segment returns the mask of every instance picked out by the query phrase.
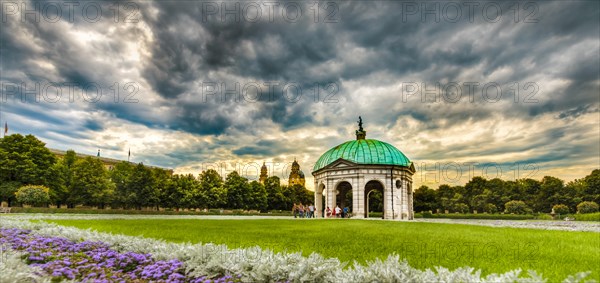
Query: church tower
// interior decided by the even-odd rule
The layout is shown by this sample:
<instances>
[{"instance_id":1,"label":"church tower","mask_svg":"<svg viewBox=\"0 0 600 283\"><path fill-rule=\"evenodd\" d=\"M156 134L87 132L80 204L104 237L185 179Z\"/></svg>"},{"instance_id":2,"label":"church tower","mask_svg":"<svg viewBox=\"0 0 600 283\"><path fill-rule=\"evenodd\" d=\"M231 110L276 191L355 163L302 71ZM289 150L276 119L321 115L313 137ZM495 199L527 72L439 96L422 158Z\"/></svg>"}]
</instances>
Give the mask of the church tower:
<instances>
[{"instance_id":1,"label":"church tower","mask_svg":"<svg viewBox=\"0 0 600 283\"><path fill-rule=\"evenodd\" d=\"M300 170L300 166L298 162L294 159L288 181L290 187L291 186L298 184L304 186L305 186L305 177L304 173Z\"/></svg>"},{"instance_id":2,"label":"church tower","mask_svg":"<svg viewBox=\"0 0 600 283\"><path fill-rule=\"evenodd\" d=\"M263 162L263 166L261 167L261 171L259 179L260 184L261 182L263 185L268 177L267 171L267 167L265 163L266 162Z\"/></svg>"}]
</instances>

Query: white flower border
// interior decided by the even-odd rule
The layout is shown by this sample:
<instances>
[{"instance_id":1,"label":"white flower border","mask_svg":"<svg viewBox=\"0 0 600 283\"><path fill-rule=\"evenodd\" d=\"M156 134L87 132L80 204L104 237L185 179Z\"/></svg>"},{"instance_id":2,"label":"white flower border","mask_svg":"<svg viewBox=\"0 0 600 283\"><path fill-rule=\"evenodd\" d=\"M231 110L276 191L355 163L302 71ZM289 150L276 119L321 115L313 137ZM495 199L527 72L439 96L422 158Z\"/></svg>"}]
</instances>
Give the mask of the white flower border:
<instances>
[{"instance_id":1,"label":"white flower border","mask_svg":"<svg viewBox=\"0 0 600 283\"><path fill-rule=\"evenodd\" d=\"M385 261L377 260L369 262L366 266L355 263L352 267L346 268L345 264L334 258L326 258L314 252L306 258L299 253L277 253L258 247L229 249L224 245L206 244L174 243L149 238L119 235L56 225L52 223L40 222L35 223L21 219L26 217L1 217L0 227L27 229L31 230L36 234L45 236L62 237L75 241L89 240L107 243L114 249L121 252L128 251L151 254L158 260L177 259L182 261L191 275L196 276L228 274L241 275L244 282L277 282L281 281L302 282L517 282L530 283L547 281L543 277L531 270L524 277L520 269L500 274L492 274L482 277L481 271L470 267L461 267L452 271L443 267L421 270L409 266L405 260L400 260L398 255L390 255ZM37 269L31 267L22 262L19 254L8 250L5 257L0 264L1 282L6 278L13 279L5 282L44 282L36 274ZM581 282L592 272L581 272L566 278L563 282Z\"/></svg>"}]
</instances>

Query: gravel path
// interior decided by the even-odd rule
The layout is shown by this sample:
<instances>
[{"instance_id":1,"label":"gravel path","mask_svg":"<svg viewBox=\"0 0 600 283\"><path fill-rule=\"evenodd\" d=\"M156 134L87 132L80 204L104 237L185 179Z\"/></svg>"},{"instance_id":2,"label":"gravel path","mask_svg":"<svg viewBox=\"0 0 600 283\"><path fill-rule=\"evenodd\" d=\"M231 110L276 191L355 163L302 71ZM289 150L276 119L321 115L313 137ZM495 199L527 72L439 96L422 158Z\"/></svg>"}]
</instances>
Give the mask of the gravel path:
<instances>
[{"instance_id":1,"label":"gravel path","mask_svg":"<svg viewBox=\"0 0 600 283\"><path fill-rule=\"evenodd\" d=\"M596 232L600 233L600 222L584 221L569 221L533 220L490 220L468 219L415 219L416 222L443 223L475 225L497 227L528 228L533 229L552 230L575 231L581 231Z\"/></svg>"}]
</instances>

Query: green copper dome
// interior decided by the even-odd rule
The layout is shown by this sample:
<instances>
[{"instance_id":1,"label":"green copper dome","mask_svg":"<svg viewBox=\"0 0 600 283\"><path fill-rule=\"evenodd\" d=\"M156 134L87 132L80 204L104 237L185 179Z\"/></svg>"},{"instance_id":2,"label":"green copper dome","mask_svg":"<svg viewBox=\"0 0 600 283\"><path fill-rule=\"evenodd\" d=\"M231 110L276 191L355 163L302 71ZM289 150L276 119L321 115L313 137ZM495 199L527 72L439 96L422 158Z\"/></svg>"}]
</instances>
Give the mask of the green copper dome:
<instances>
[{"instance_id":1,"label":"green copper dome","mask_svg":"<svg viewBox=\"0 0 600 283\"><path fill-rule=\"evenodd\" d=\"M359 164L395 165L409 167L412 163L403 153L393 146L384 142L372 139L359 139L346 142L330 149L321 156L313 167L313 172L318 170L341 158L345 160Z\"/></svg>"}]
</instances>

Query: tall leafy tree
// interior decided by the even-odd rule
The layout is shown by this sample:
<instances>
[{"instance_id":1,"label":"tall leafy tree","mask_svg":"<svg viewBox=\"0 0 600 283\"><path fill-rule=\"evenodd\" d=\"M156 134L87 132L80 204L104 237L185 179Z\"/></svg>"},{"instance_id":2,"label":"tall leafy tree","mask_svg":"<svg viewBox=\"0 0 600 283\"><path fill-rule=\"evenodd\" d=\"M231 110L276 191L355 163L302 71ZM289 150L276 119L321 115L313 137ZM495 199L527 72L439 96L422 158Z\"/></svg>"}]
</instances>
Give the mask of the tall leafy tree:
<instances>
[{"instance_id":1,"label":"tall leafy tree","mask_svg":"<svg viewBox=\"0 0 600 283\"><path fill-rule=\"evenodd\" d=\"M474 196L473 196L469 202L472 210L475 211L481 212L485 211L486 207L488 203L491 203L491 197L492 193L490 189L485 189L481 194Z\"/></svg>"},{"instance_id":2,"label":"tall leafy tree","mask_svg":"<svg viewBox=\"0 0 600 283\"><path fill-rule=\"evenodd\" d=\"M465 190L460 190L464 187L457 186L452 189L456 192L453 197L450 201L451 211L456 212L460 212L462 213L469 210L469 208L467 204L468 199L465 198L463 194Z\"/></svg>"},{"instance_id":3,"label":"tall leafy tree","mask_svg":"<svg viewBox=\"0 0 600 283\"><path fill-rule=\"evenodd\" d=\"M16 181L3 181L1 182L0 183L0 198L8 203L8 206L12 206L15 201L16 201L16 197L15 194L22 184L20 182Z\"/></svg>"},{"instance_id":4,"label":"tall leafy tree","mask_svg":"<svg viewBox=\"0 0 600 283\"><path fill-rule=\"evenodd\" d=\"M523 200L529 208L536 206L537 199L541 189L541 185L540 181L533 179L528 178L526 179L521 179L517 180L517 183L520 188L519 190L521 193L518 200Z\"/></svg>"},{"instance_id":5,"label":"tall leafy tree","mask_svg":"<svg viewBox=\"0 0 600 283\"><path fill-rule=\"evenodd\" d=\"M450 186L446 184L443 184L438 187L437 194L437 201L439 204L442 211L448 210L448 211L452 210L453 204L451 200L454 196L455 192L454 191Z\"/></svg>"},{"instance_id":6,"label":"tall leafy tree","mask_svg":"<svg viewBox=\"0 0 600 283\"><path fill-rule=\"evenodd\" d=\"M587 190L587 184L585 180L586 179L576 179L574 180L569 182L565 185L565 189L568 191L573 193L574 195L572 199L570 204L565 204L569 206L570 211L577 211L577 205L582 202L584 201L584 197L588 197L585 193L586 188Z\"/></svg>"},{"instance_id":7,"label":"tall leafy tree","mask_svg":"<svg viewBox=\"0 0 600 283\"><path fill-rule=\"evenodd\" d=\"M216 170L212 169L207 170L202 172L199 177L201 185L204 195L206 195L206 207L219 208L224 207L227 203L227 195L226 191L223 187L223 179Z\"/></svg>"},{"instance_id":8,"label":"tall leafy tree","mask_svg":"<svg viewBox=\"0 0 600 283\"><path fill-rule=\"evenodd\" d=\"M115 194L113 200L113 206L118 207L126 208L131 206L129 195L130 195L130 190L129 188L130 180L134 167L131 163L123 161L114 165L112 170L110 170L110 177L111 181L115 184Z\"/></svg>"},{"instance_id":9,"label":"tall leafy tree","mask_svg":"<svg viewBox=\"0 0 600 283\"><path fill-rule=\"evenodd\" d=\"M227 175L224 184L225 191L227 191L227 207L235 209L247 209L251 200L250 195L250 191L248 185L248 179L241 177L235 170Z\"/></svg>"},{"instance_id":10,"label":"tall leafy tree","mask_svg":"<svg viewBox=\"0 0 600 283\"><path fill-rule=\"evenodd\" d=\"M78 160L73 164L72 169L73 178L70 193L69 201L74 204L80 204L104 207L105 204L110 203L114 192L114 184L110 181L108 173L104 165L99 159L91 157L87 157Z\"/></svg>"},{"instance_id":11,"label":"tall leafy tree","mask_svg":"<svg viewBox=\"0 0 600 283\"><path fill-rule=\"evenodd\" d=\"M52 174L55 176L55 180L53 180L47 185L50 189L50 197L53 204L59 205L66 204L72 207L72 205L69 205L69 199L70 191L72 187L73 175L72 170L74 165L78 158L74 150L67 150L65 154L55 165L51 170L53 170Z\"/></svg>"},{"instance_id":12,"label":"tall leafy tree","mask_svg":"<svg viewBox=\"0 0 600 283\"><path fill-rule=\"evenodd\" d=\"M541 181L541 187L536 199L537 200L533 207L534 211L541 212L550 212L553 206L559 204L568 203L569 196L565 195L564 188L564 181L558 178L550 176L544 176Z\"/></svg>"},{"instance_id":13,"label":"tall leafy tree","mask_svg":"<svg viewBox=\"0 0 600 283\"><path fill-rule=\"evenodd\" d=\"M306 205L314 202L314 193L308 190L303 186L298 184L294 184L296 185L282 187L282 191L285 198L285 210L291 210L294 203L301 203L304 205Z\"/></svg>"},{"instance_id":14,"label":"tall leafy tree","mask_svg":"<svg viewBox=\"0 0 600 283\"><path fill-rule=\"evenodd\" d=\"M131 206L137 209L144 207L154 206L157 205L159 198L158 190L156 189L155 182L151 169L145 166L141 162L133 168L133 170L126 186L126 203Z\"/></svg>"},{"instance_id":15,"label":"tall leafy tree","mask_svg":"<svg viewBox=\"0 0 600 283\"><path fill-rule=\"evenodd\" d=\"M474 177L470 180L470 181L465 184L464 189L465 189L464 193L461 193L464 197L465 202L473 209L474 209L474 205L472 201L474 197L482 194L487 187L487 180L484 178L478 176Z\"/></svg>"},{"instance_id":16,"label":"tall leafy tree","mask_svg":"<svg viewBox=\"0 0 600 283\"><path fill-rule=\"evenodd\" d=\"M592 201L600 205L600 169L595 169L589 175L584 178L586 184L586 188L582 195L582 199L586 201Z\"/></svg>"},{"instance_id":17,"label":"tall leafy tree","mask_svg":"<svg viewBox=\"0 0 600 283\"><path fill-rule=\"evenodd\" d=\"M506 190L509 190L509 185L503 180L498 178L494 178L486 182L486 189L483 193L487 195L487 202L494 205L496 208L501 207L507 202L502 199L503 195L507 195Z\"/></svg>"},{"instance_id":18,"label":"tall leafy tree","mask_svg":"<svg viewBox=\"0 0 600 283\"><path fill-rule=\"evenodd\" d=\"M166 188L168 184L170 178L172 174L171 171L165 170L161 168L150 168L152 175L152 179L154 188L153 189L155 198L153 202L149 205L156 206L157 211L161 203L161 194Z\"/></svg>"},{"instance_id":19,"label":"tall leafy tree","mask_svg":"<svg viewBox=\"0 0 600 283\"><path fill-rule=\"evenodd\" d=\"M178 210L181 208L185 208L200 207L197 194L200 193L200 184L192 174L184 175L179 175L177 174L170 177L166 183L164 190L161 191L161 206L169 208L174 208Z\"/></svg>"},{"instance_id":20,"label":"tall leafy tree","mask_svg":"<svg viewBox=\"0 0 600 283\"><path fill-rule=\"evenodd\" d=\"M68 168L71 168L77 159L76 152L73 150L67 150L62 160L64 165Z\"/></svg>"},{"instance_id":21,"label":"tall leafy tree","mask_svg":"<svg viewBox=\"0 0 600 283\"><path fill-rule=\"evenodd\" d=\"M427 211L431 211L435 212L439 205L436 199L436 191L432 189L425 185L421 185L418 189L414 191L414 209L416 212Z\"/></svg>"},{"instance_id":22,"label":"tall leafy tree","mask_svg":"<svg viewBox=\"0 0 600 283\"><path fill-rule=\"evenodd\" d=\"M32 135L25 136L18 134L13 134L0 139L0 184L0 195L5 200L9 202L14 201L14 193L18 187L29 184L32 185L48 185L55 176L50 168L56 163L56 156L46 148L44 143Z\"/></svg>"},{"instance_id":23,"label":"tall leafy tree","mask_svg":"<svg viewBox=\"0 0 600 283\"><path fill-rule=\"evenodd\" d=\"M286 202L285 197L282 190L279 177L275 176L271 176L266 179L264 183L267 194L268 210L286 210Z\"/></svg>"},{"instance_id":24,"label":"tall leafy tree","mask_svg":"<svg viewBox=\"0 0 600 283\"><path fill-rule=\"evenodd\" d=\"M266 211L268 207L267 196L267 191L262 183L255 181L251 181L248 187L250 192L250 198L251 200L248 208L261 211Z\"/></svg>"},{"instance_id":25,"label":"tall leafy tree","mask_svg":"<svg viewBox=\"0 0 600 283\"><path fill-rule=\"evenodd\" d=\"M191 174L180 177L178 184L180 189L184 195L183 204L182 202L183 207L190 208L206 208L207 206L208 198L203 189L201 183Z\"/></svg>"},{"instance_id":26,"label":"tall leafy tree","mask_svg":"<svg viewBox=\"0 0 600 283\"><path fill-rule=\"evenodd\" d=\"M500 203L496 204L497 207L499 211L504 211L505 209L504 204L511 200L523 200L524 195L521 191L521 186L519 186L518 181L505 181L504 184L504 188L503 193L500 197Z\"/></svg>"},{"instance_id":27,"label":"tall leafy tree","mask_svg":"<svg viewBox=\"0 0 600 283\"><path fill-rule=\"evenodd\" d=\"M70 193L71 178L72 178L71 170L64 164L63 160L60 160L49 169L55 177L48 181L49 194L50 202L58 206L66 204Z\"/></svg>"}]
</instances>

